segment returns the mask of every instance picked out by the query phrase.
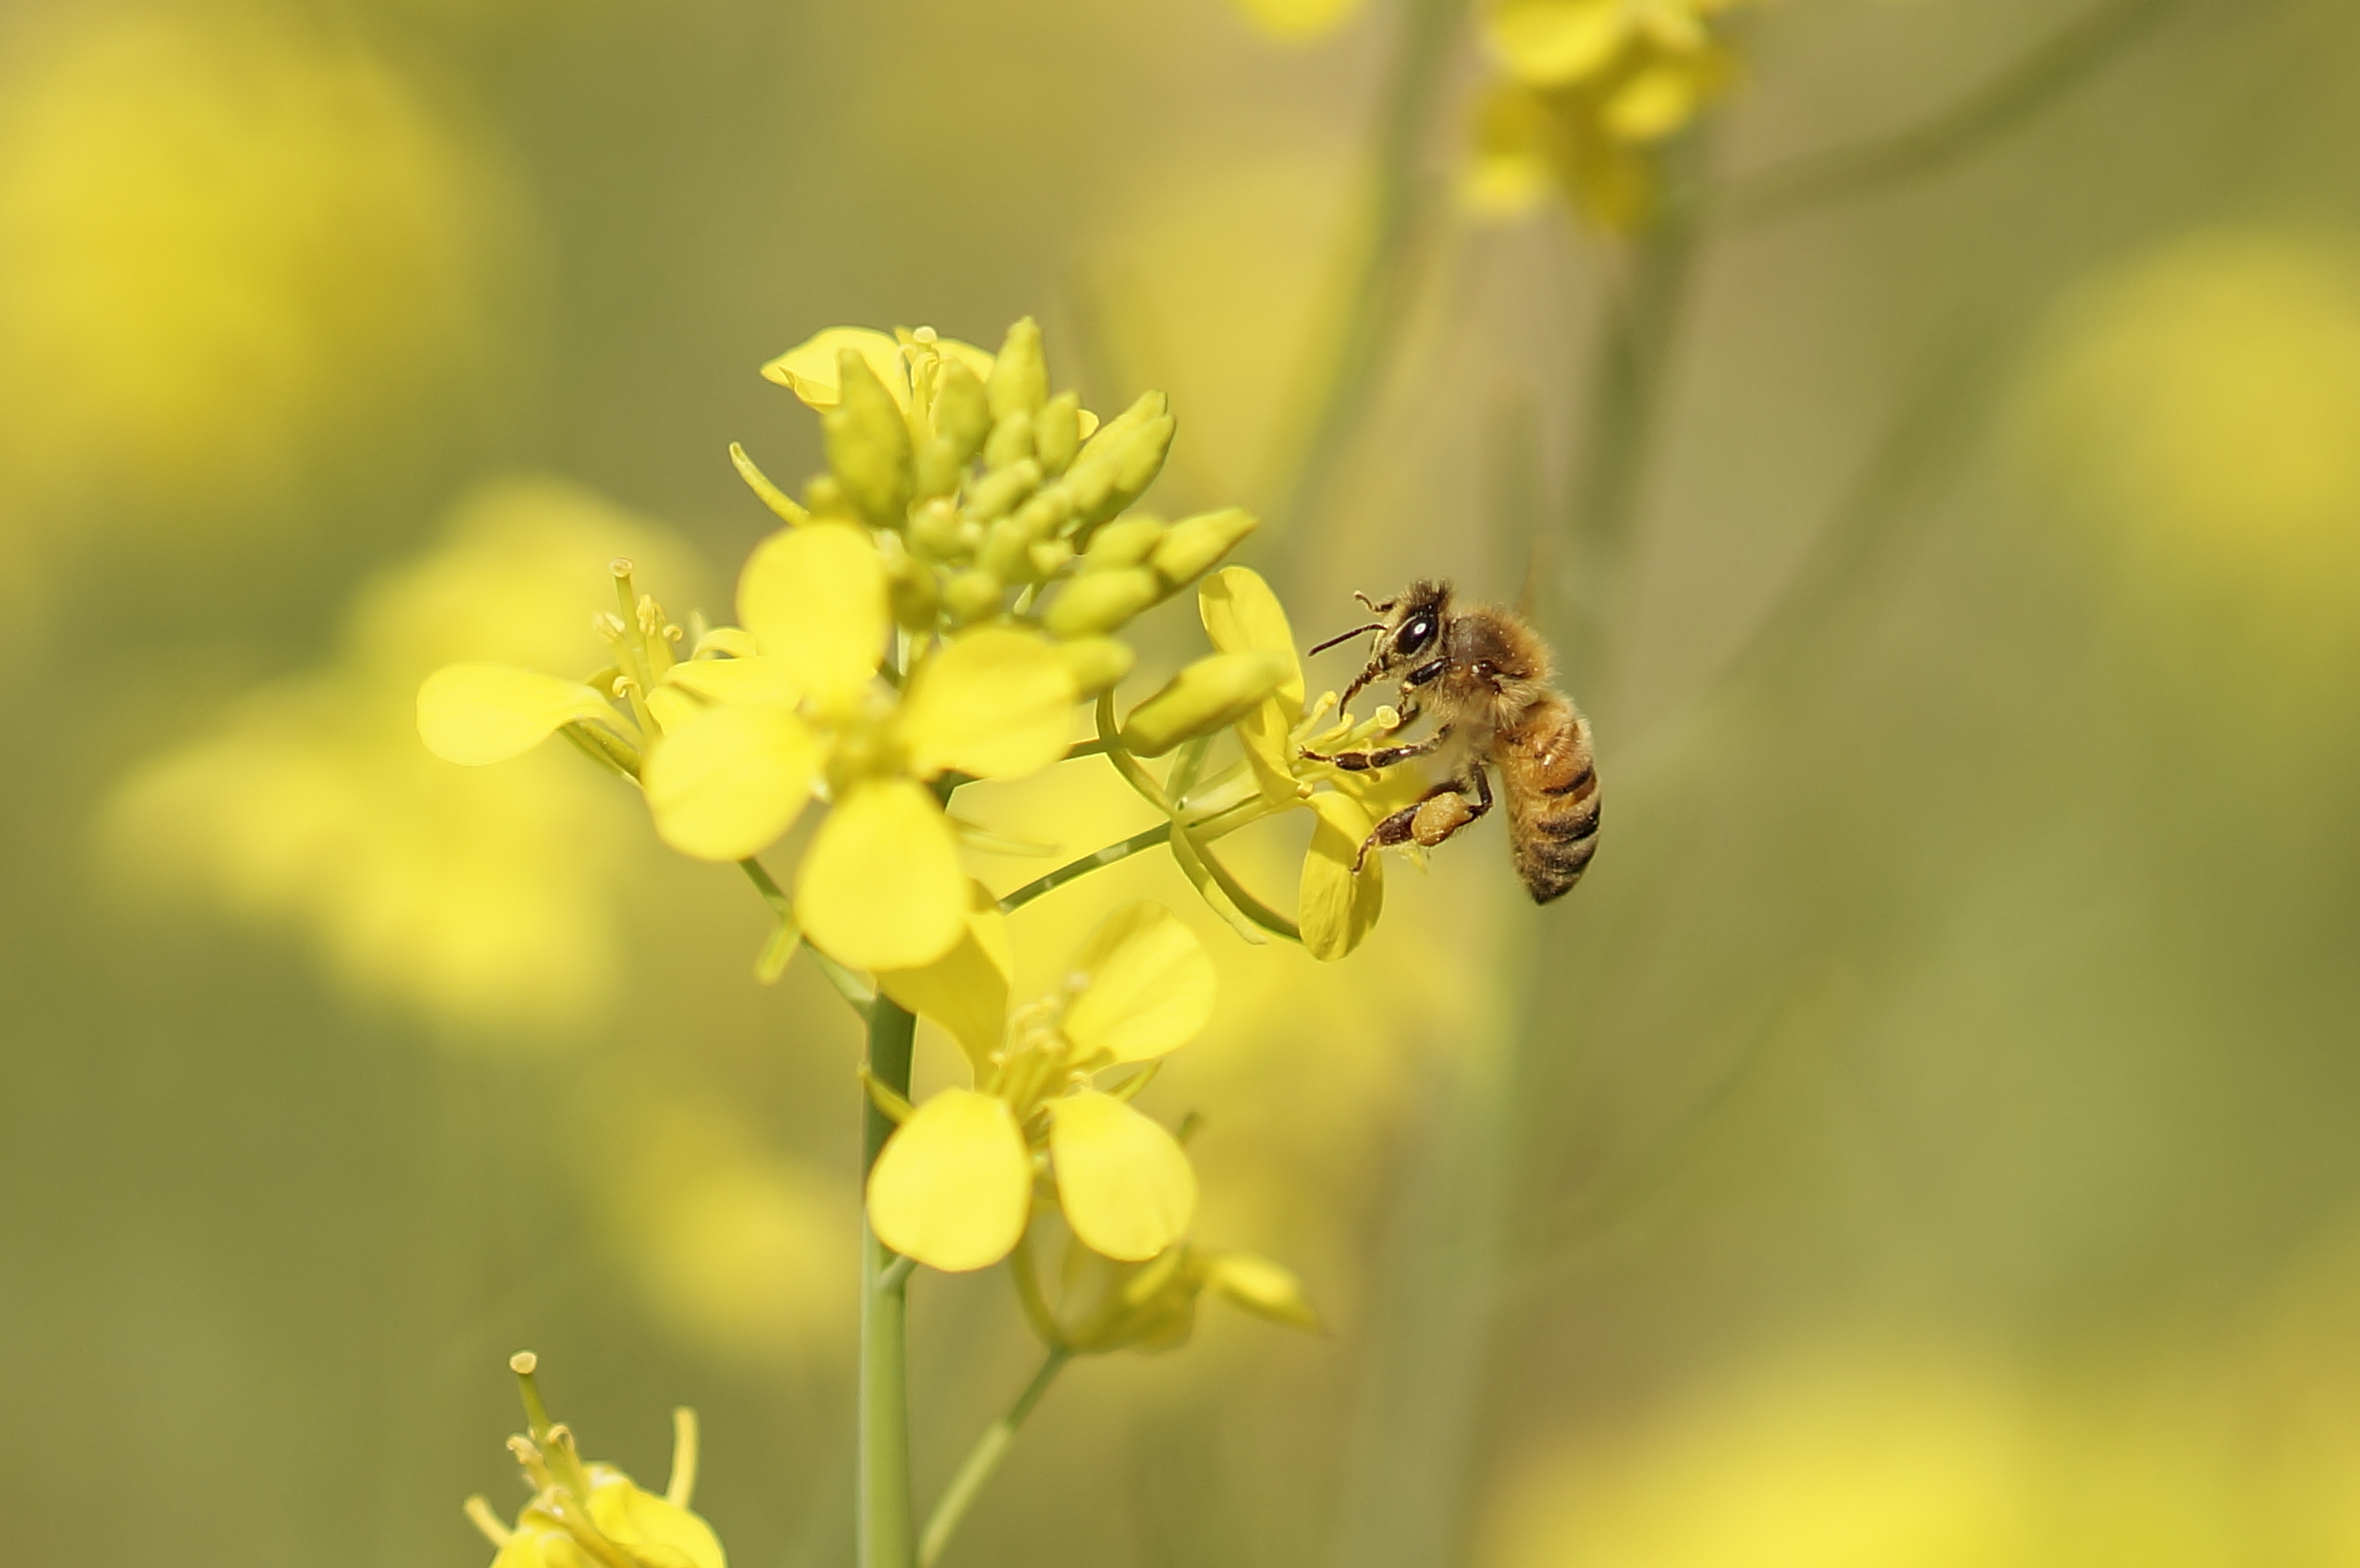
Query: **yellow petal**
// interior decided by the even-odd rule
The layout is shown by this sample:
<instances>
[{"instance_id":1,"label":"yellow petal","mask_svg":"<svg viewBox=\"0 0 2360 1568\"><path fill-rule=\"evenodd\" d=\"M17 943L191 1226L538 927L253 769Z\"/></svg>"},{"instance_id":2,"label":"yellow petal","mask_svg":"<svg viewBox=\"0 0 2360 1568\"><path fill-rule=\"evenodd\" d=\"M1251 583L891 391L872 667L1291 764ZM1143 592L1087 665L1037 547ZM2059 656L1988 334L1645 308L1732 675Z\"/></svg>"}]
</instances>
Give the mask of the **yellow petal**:
<instances>
[{"instance_id":1,"label":"yellow petal","mask_svg":"<svg viewBox=\"0 0 2360 1568\"><path fill-rule=\"evenodd\" d=\"M1061 758L1066 750L1077 691L1071 670L1048 642L1033 633L995 627L974 631L953 643L921 667L900 710L896 724L913 772L926 779L951 768L982 778L1009 779L1032 773Z\"/></svg>"},{"instance_id":2,"label":"yellow petal","mask_svg":"<svg viewBox=\"0 0 2360 1568\"><path fill-rule=\"evenodd\" d=\"M831 811L800 865L795 909L806 939L840 964L869 969L910 969L934 963L957 943L966 930L970 884L960 869L954 833L932 791L905 779L859 784Z\"/></svg>"},{"instance_id":3,"label":"yellow petal","mask_svg":"<svg viewBox=\"0 0 2360 1568\"><path fill-rule=\"evenodd\" d=\"M697 1515L640 1487L617 1474L594 1482L588 1508L593 1521L607 1538L629 1549L632 1557L655 1568L727 1568L722 1546L709 1526Z\"/></svg>"},{"instance_id":4,"label":"yellow petal","mask_svg":"<svg viewBox=\"0 0 2360 1568\"><path fill-rule=\"evenodd\" d=\"M1065 1009L1062 1029L1085 1058L1101 1051L1115 1062L1143 1061L1175 1051L1200 1032L1212 1015L1216 993L1216 971L1196 935L1166 909L1153 903L1138 903L1119 911L1103 922L1076 957L1072 967L1080 990Z\"/></svg>"},{"instance_id":5,"label":"yellow petal","mask_svg":"<svg viewBox=\"0 0 2360 1568\"><path fill-rule=\"evenodd\" d=\"M1371 849L1357 876L1351 868L1375 822L1358 801L1339 794L1320 792L1307 800L1318 819L1303 867L1299 894L1299 921L1305 947L1315 958L1333 961L1351 952L1376 924L1382 904L1382 868L1381 853Z\"/></svg>"},{"instance_id":6,"label":"yellow petal","mask_svg":"<svg viewBox=\"0 0 2360 1568\"><path fill-rule=\"evenodd\" d=\"M841 327L826 329L761 366L762 376L791 389L809 407L824 409L835 407L841 400L838 354L847 348L858 353L904 409L909 404L909 388L899 343L892 335L869 329Z\"/></svg>"},{"instance_id":7,"label":"yellow petal","mask_svg":"<svg viewBox=\"0 0 2360 1568\"><path fill-rule=\"evenodd\" d=\"M1168 1131L1125 1103L1103 1093L1088 1091L1051 1102L1051 1149L1062 1208L1076 1235L1090 1248L1117 1260L1138 1261L1154 1257L1183 1236L1193 1218L1197 1196L1196 1177L1183 1149Z\"/></svg>"},{"instance_id":8,"label":"yellow petal","mask_svg":"<svg viewBox=\"0 0 2360 1568\"><path fill-rule=\"evenodd\" d=\"M1243 567L1229 567L1206 577L1199 589L1200 617L1214 646L1225 654L1261 651L1283 654L1292 672L1278 689L1279 696L1298 714L1305 697L1304 681L1291 627L1276 596L1258 574Z\"/></svg>"},{"instance_id":9,"label":"yellow petal","mask_svg":"<svg viewBox=\"0 0 2360 1568\"><path fill-rule=\"evenodd\" d=\"M1272 1322L1317 1332L1324 1327L1300 1280L1290 1271L1276 1263L1251 1254L1230 1253L1211 1259L1207 1271L1209 1283L1236 1304Z\"/></svg>"},{"instance_id":10,"label":"yellow petal","mask_svg":"<svg viewBox=\"0 0 2360 1568\"><path fill-rule=\"evenodd\" d=\"M428 750L447 760L471 767L506 760L531 748L569 721L612 717L615 712L590 686L529 670L500 664L467 663L440 669L421 684L417 700L417 724Z\"/></svg>"},{"instance_id":11,"label":"yellow petal","mask_svg":"<svg viewBox=\"0 0 2360 1568\"><path fill-rule=\"evenodd\" d=\"M900 1006L942 1025L956 1039L979 1081L988 1070L991 1054L1000 1047L1005 1037L1010 974L1012 964L1003 918L988 889L970 881L967 930L956 945L933 964L915 968L880 970L875 977L883 992Z\"/></svg>"},{"instance_id":12,"label":"yellow petal","mask_svg":"<svg viewBox=\"0 0 2360 1568\"><path fill-rule=\"evenodd\" d=\"M941 1270L964 1271L986 1267L1008 1256L1023 1230L1029 1209L1032 1171L1025 1142L1006 1104L992 1095L950 1088L927 1100L889 1139L869 1180L868 1203L872 1227L884 1246Z\"/></svg>"},{"instance_id":13,"label":"yellow petal","mask_svg":"<svg viewBox=\"0 0 2360 1568\"><path fill-rule=\"evenodd\" d=\"M783 834L807 801L823 761L822 748L803 723L786 710L764 704L731 704L697 713L653 746L643 773L644 789L659 835L677 851L703 860L735 861L761 852Z\"/></svg>"},{"instance_id":14,"label":"yellow petal","mask_svg":"<svg viewBox=\"0 0 2360 1568\"><path fill-rule=\"evenodd\" d=\"M1491 14L1486 29L1493 50L1512 74L1524 82L1538 86L1562 85L1592 77L1610 64L1630 38L1633 27L1630 7L1622 0L1513 0Z\"/></svg>"},{"instance_id":15,"label":"yellow petal","mask_svg":"<svg viewBox=\"0 0 2360 1568\"><path fill-rule=\"evenodd\" d=\"M818 524L776 532L756 548L741 574L738 593L738 617L766 657L779 658L791 682L825 704L839 702L864 684L879 667L890 625L887 569L866 531L845 524Z\"/></svg>"},{"instance_id":16,"label":"yellow petal","mask_svg":"<svg viewBox=\"0 0 2360 1568\"><path fill-rule=\"evenodd\" d=\"M803 695L785 660L775 658L695 659L672 665L657 685L676 687L713 705L746 702L764 702L792 708Z\"/></svg>"}]
</instances>

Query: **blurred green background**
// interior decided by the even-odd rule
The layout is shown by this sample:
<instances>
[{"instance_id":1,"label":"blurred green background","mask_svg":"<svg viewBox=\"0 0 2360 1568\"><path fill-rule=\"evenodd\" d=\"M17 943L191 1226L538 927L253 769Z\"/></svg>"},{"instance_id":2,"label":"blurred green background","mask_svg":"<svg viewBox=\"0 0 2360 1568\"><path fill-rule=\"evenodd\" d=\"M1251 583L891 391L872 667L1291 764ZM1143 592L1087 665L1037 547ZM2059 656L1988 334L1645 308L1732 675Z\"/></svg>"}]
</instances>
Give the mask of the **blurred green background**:
<instances>
[{"instance_id":1,"label":"blurred green background","mask_svg":"<svg viewBox=\"0 0 2360 1568\"><path fill-rule=\"evenodd\" d=\"M1430 0L886 3L25 0L0 7L0 652L13 679L0 840L0 1503L12 1563L410 1565L484 1561L460 1497L510 1503L508 1351L529 1345L590 1451L661 1478L674 1401L705 1415L704 1511L744 1568L848 1558L858 1038L807 964L766 991L748 973L767 920L732 874L661 853L637 811L569 756L463 779L415 746L408 703L423 671L460 656L587 668L606 558L628 550L669 608L724 610L736 563L770 524L723 454L734 438L782 479L817 464L814 421L753 367L827 324L928 325L990 346L1017 314L1044 321L1054 378L1105 410L1161 387L1181 421L1161 511L1240 502L1306 642L1415 573L1535 604L1601 735L1605 853L1575 897L1534 912L1489 825L1407 872L1371 944L1334 967L1206 931L1224 969L1221 1013L1156 1092L1204 1110L1205 1234L1288 1260L1334 1324L1315 1341L1213 1311L1185 1351L1082 1364L1053 1393L952 1553L961 1563L1701 1567L2360 1563L2360 13L2342 0L2180 0L2084 60L1895 174L1695 234L1622 570L1603 588L1569 528L1601 321L1647 261L1554 211L1491 223L1451 199L1485 66L1472 16ZM1705 189L1943 118L2068 27L2060 0L1786 0L1741 19L1748 69L1688 152ZM930 1495L1031 1368L1004 1279L922 1279L912 1306L917 1488ZM1303 480L1304 438L1383 190L1409 214L1332 463ZM1141 826L1137 801L1079 767L990 792L997 824L1085 851ZM1147 855L1027 910L1013 930L1038 976L1114 903L1153 896L1205 919L1168 860ZM1142 628L1165 668L1199 646L1176 610ZM978 858L1002 888L1038 866Z\"/></svg>"}]
</instances>

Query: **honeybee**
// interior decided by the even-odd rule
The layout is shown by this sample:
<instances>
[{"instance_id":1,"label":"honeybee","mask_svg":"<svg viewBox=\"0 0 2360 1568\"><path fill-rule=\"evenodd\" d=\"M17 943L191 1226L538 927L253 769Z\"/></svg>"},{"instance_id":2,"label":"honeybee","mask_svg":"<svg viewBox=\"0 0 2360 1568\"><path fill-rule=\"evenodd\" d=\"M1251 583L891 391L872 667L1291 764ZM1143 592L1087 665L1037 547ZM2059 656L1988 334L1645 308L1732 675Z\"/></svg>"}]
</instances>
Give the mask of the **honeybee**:
<instances>
[{"instance_id":1,"label":"honeybee","mask_svg":"<svg viewBox=\"0 0 2360 1568\"><path fill-rule=\"evenodd\" d=\"M1398 680L1402 725L1430 714L1437 726L1421 740L1371 749L1303 756L1351 771L1383 768L1415 757L1439 755L1448 776L1416 802L1382 820L1360 848L1355 870L1375 848L1413 843L1433 848L1489 811L1494 803L1487 769L1496 766L1506 802L1512 855L1524 884L1536 904L1555 900L1574 887L1595 854L1601 807L1590 724L1552 684L1552 658L1546 644L1519 614L1492 604L1455 607L1449 583L1420 580L1396 598L1381 603L1353 595L1379 619L1317 645L1314 654L1369 632L1376 633L1368 664L1342 696L1344 704L1374 681Z\"/></svg>"}]
</instances>

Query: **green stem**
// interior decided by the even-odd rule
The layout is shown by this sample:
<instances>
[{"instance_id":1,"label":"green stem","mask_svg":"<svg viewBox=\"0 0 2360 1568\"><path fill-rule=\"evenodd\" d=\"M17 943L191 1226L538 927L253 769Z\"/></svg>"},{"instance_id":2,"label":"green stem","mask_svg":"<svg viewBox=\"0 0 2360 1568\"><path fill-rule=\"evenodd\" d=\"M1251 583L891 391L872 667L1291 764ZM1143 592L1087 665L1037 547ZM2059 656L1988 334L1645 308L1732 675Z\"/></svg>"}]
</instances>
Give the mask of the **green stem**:
<instances>
[{"instance_id":1,"label":"green stem","mask_svg":"<svg viewBox=\"0 0 2360 1568\"><path fill-rule=\"evenodd\" d=\"M1040 1368L1009 1410L983 1433L941 1497L924 1529L917 1555L917 1568L933 1568L978 1494L1001 1461L1028 1416L1073 1355L1064 1347L1051 1348Z\"/></svg>"},{"instance_id":2,"label":"green stem","mask_svg":"<svg viewBox=\"0 0 2360 1568\"><path fill-rule=\"evenodd\" d=\"M807 942L805 947L832 985L856 1010L866 1013L876 997L876 992L854 973ZM750 856L737 863L780 920L792 925L794 920L792 899L757 858Z\"/></svg>"},{"instance_id":3,"label":"green stem","mask_svg":"<svg viewBox=\"0 0 2360 1568\"><path fill-rule=\"evenodd\" d=\"M912 1562L907 1405L906 1275L890 1272L898 1259L868 1227L864 1214L862 1307L858 1379L858 1563L860 1568L910 1568ZM881 994L869 1004L867 1069L877 1081L904 1098L909 1094L915 1018ZM863 1182L894 1128L893 1121L863 1094Z\"/></svg>"},{"instance_id":4,"label":"green stem","mask_svg":"<svg viewBox=\"0 0 2360 1568\"><path fill-rule=\"evenodd\" d=\"M1011 913L1042 896L1094 871L1169 841L1174 827L1169 820L1076 859L1014 890L998 901L1001 914Z\"/></svg>"},{"instance_id":5,"label":"green stem","mask_svg":"<svg viewBox=\"0 0 2360 1568\"><path fill-rule=\"evenodd\" d=\"M2096 5L1960 102L1916 126L1866 142L1799 156L1732 183L1716 205L1718 217L1733 226L1765 221L1813 206L1874 191L1951 163L2054 102L2161 17L2178 0L2111 0Z\"/></svg>"}]
</instances>

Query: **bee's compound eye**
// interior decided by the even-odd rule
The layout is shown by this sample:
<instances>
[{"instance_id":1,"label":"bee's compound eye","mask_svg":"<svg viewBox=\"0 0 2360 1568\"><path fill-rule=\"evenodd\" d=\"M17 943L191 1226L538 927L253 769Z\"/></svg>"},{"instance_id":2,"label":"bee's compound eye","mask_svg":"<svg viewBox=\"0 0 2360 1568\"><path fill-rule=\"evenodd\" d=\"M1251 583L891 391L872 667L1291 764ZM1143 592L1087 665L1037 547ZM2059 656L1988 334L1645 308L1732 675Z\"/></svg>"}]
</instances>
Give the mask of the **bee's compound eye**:
<instances>
[{"instance_id":1,"label":"bee's compound eye","mask_svg":"<svg viewBox=\"0 0 2360 1568\"><path fill-rule=\"evenodd\" d=\"M1435 619L1429 613L1420 612L1405 622L1395 640L1395 650L1404 656L1416 657L1434 642L1437 630Z\"/></svg>"}]
</instances>

